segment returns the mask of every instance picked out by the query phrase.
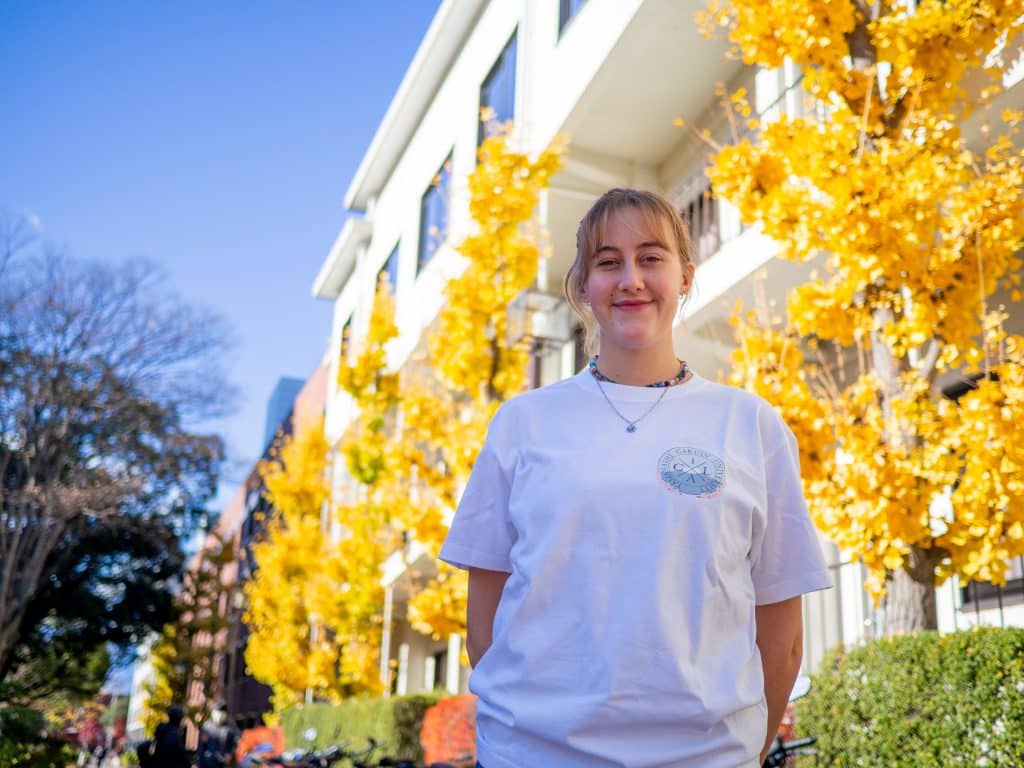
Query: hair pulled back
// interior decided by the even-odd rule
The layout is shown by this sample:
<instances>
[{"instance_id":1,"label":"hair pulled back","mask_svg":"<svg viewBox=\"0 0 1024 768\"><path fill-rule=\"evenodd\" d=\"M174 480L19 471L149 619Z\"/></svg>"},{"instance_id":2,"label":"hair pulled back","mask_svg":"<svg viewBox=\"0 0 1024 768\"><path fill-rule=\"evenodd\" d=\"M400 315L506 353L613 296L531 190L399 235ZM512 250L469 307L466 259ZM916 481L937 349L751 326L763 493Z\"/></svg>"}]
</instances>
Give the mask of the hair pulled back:
<instances>
[{"instance_id":1,"label":"hair pulled back","mask_svg":"<svg viewBox=\"0 0 1024 768\"><path fill-rule=\"evenodd\" d=\"M692 246L688 229L680 214L669 201L657 193L641 190L614 188L603 194L588 211L581 221L577 232L575 260L565 275L563 288L567 302L582 322L585 333L585 350L589 355L597 352L600 338L598 325L590 307L583 297L592 258L602 243L610 215L627 208L635 209L642 215L648 228L678 255L685 274L693 269Z\"/></svg>"}]
</instances>

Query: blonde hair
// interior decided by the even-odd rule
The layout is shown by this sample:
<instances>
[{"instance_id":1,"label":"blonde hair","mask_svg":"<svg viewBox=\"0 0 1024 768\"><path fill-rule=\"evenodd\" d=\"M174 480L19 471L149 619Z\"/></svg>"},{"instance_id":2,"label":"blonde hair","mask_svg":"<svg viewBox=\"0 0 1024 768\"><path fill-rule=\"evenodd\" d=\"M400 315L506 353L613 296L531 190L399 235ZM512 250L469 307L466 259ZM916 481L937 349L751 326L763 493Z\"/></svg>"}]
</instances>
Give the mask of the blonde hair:
<instances>
[{"instance_id":1,"label":"blonde hair","mask_svg":"<svg viewBox=\"0 0 1024 768\"><path fill-rule=\"evenodd\" d=\"M592 311L583 297L583 291L588 278L590 261L603 241L608 219L611 214L627 208L633 208L643 216L648 227L671 249L674 243L684 274L693 272L692 246L688 229L679 212L662 196L649 191L615 188L603 194L581 220L577 233L577 246L575 259L565 276L563 287L566 301L582 322L585 334L584 349L590 356L598 351L600 331Z\"/></svg>"}]
</instances>

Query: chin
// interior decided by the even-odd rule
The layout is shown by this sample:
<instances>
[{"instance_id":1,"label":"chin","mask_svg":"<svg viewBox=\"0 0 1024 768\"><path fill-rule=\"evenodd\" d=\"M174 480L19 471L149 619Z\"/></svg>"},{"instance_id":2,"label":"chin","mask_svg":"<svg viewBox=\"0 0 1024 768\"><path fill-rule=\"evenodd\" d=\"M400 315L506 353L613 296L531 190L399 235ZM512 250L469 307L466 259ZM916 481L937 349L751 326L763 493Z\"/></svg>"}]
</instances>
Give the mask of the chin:
<instances>
[{"instance_id":1,"label":"chin","mask_svg":"<svg viewBox=\"0 0 1024 768\"><path fill-rule=\"evenodd\" d=\"M623 351L636 352L642 352L657 344L656 338L647 335L639 336L633 336L619 335L609 340L616 346Z\"/></svg>"}]
</instances>

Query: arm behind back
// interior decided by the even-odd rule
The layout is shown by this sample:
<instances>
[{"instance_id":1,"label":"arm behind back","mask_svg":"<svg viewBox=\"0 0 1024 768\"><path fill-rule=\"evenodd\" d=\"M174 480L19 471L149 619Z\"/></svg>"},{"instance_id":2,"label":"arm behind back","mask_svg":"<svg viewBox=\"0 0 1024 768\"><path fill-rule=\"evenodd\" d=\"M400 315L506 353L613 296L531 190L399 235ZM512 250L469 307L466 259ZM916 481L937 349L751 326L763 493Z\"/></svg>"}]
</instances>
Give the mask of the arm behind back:
<instances>
[{"instance_id":1,"label":"arm behind back","mask_svg":"<svg viewBox=\"0 0 1024 768\"><path fill-rule=\"evenodd\" d=\"M469 568L467 608L467 651L471 666L475 667L477 663L491 645L494 619L504 586L510 574L505 572L495 571L477 568Z\"/></svg>"}]
</instances>

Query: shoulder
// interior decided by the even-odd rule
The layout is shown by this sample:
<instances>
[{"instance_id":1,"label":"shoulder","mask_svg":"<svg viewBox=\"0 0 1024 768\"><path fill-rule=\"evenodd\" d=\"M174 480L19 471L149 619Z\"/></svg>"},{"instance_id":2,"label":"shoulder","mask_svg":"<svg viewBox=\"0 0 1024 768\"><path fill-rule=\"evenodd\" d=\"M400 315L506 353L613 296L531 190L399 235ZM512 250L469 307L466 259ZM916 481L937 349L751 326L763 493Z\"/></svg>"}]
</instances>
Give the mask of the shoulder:
<instances>
[{"instance_id":1,"label":"shoulder","mask_svg":"<svg viewBox=\"0 0 1024 768\"><path fill-rule=\"evenodd\" d=\"M697 380L702 396L713 399L725 406L742 408L754 413L759 413L766 410L774 410L769 402L757 394L730 384L720 383L699 376Z\"/></svg>"},{"instance_id":2,"label":"shoulder","mask_svg":"<svg viewBox=\"0 0 1024 768\"><path fill-rule=\"evenodd\" d=\"M503 430L514 429L517 424L564 408L580 397L582 393L577 377L573 376L535 389L531 389L514 396L503 403L498 409L491 423L491 430Z\"/></svg>"},{"instance_id":3,"label":"shoulder","mask_svg":"<svg viewBox=\"0 0 1024 768\"><path fill-rule=\"evenodd\" d=\"M783 444L792 433L776 407L760 395L733 385L715 382L701 378L701 398L707 398L707 408L714 408L738 417L760 436L763 449L769 451Z\"/></svg>"},{"instance_id":4,"label":"shoulder","mask_svg":"<svg viewBox=\"0 0 1024 768\"><path fill-rule=\"evenodd\" d=\"M579 398L581 391L578 374L541 387L525 391L511 398L503 404L502 409L523 410L531 410L550 407L564 401Z\"/></svg>"}]
</instances>

